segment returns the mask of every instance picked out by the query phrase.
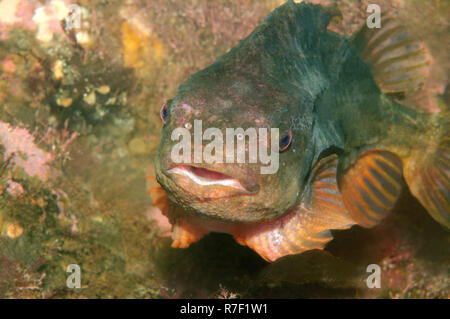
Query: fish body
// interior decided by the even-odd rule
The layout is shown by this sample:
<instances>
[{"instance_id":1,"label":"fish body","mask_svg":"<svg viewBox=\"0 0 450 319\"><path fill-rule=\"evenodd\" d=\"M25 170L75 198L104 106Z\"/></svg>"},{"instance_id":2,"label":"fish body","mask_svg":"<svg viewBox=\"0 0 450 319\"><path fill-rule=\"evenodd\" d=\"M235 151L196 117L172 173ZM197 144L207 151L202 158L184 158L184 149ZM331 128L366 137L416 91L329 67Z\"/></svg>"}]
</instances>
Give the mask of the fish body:
<instances>
[{"instance_id":1,"label":"fish body","mask_svg":"<svg viewBox=\"0 0 450 319\"><path fill-rule=\"evenodd\" d=\"M365 28L350 39L326 29L333 14L332 9L310 4L288 2L271 13L249 36L210 66L192 75L179 88L177 95L163 106L161 113L165 123L155 161L156 178L164 191L163 198L156 199L173 226L173 247L185 247L212 231L230 233L240 243L253 249L269 262L290 254L323 247L332 239L330 229L345 229L357 224L368 228L377 225L393 207L400 193L403 175L412 192L438 222L449 227L449 164L450 150L448 110L431 114L404 105L395 97L420 87L422 76L427 70L427 54L421 44L408 38L393 22L392 32L377 34ZM206 130L217 127L225 135L226 128L280 129L280 149L278 170L272 174L261 174L262 162L231 163L218 161L210 163L196 159L195 150L205 151L207 142L193 145L190 161L182 164L174 162L172 152L178 140L173 139L173 131L178 127ZM216 148L215 152L226 152L225 148ZM246 150L252 147L246 142Z\"/></svg>"}]
</instances>

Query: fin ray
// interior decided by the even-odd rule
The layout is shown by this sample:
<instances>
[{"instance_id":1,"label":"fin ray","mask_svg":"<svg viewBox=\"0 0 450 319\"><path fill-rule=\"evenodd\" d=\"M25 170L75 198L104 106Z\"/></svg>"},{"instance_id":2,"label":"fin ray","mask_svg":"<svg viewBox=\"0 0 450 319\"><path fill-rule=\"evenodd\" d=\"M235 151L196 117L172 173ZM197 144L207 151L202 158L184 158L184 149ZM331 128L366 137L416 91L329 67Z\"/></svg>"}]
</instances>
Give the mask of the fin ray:
<instances>
[{"instance_id":1,"label":"fin ray","mask_svg":"<svg viewBox=\"0 0 450 319\"><path fill-rule=\"evenodd\" d=\"M430 65L432 61L427 49L424 44L420 42L408 32L408 28L403 25L395 18L386 14L382 14L381 21L383 28L379 29L369 29L365 24L361 29L353 38L352 43L355 48L359 50L361 58L370 66L375 81L383 93L389 95L395 99L408 99L408 105L421 111L430 112L427 105L419 102L423 95L426 94L426 99L429 101L428 94L423 88L430 73Z\"/></svg>"},{"instance_id":2,"label":"fin ray","mask_svg":"<svg viewBox=\"0 0 450 319\"><path fill-rule=\"evenodd\" d=\"M312 173L310 182L311 191L304 196L300 205L290 212L279 219L262 225L255 225L252 229L246 228L233 234L238 242L251 248L268 261L273 261L285 255L295 254L312 249L322 249L333 238L330 229L346 229L355 224L344 204L337 185L336 176L338 162L336 154L319 161Z\"/></svg>"},{"instance_id":3,"label":"fin ray","mask_svg":"<svg viewBox=\"0 0 450 319\"><path fill-rule=\"evenodd\" d=\"M358 158L354 164L349 167L344 167L339 182L340 189L343 197L343 201L348 209L351 216L357 223L364 227L370 228L376 225L384 219L393 207L401 192L402 170L402 163L400 159L390 152L379 150L372 150L364 153Z\"/></svg>"},{"instance_id":4,"label":"fin ray","mask_svg":"<svg viewBox=\"0 0 450 319\"><path fill-rule=\"evenodd\" d=\"M165 191L158 183L155 176L155 172L153 168L150 169L150 174L146 176L148 193L152 200L155 207L159 208L162 214L167 216L169 208L169 201Z\"/></svg>"},{"instance_id":5,"label":"fin ray","mask_svg":"<svg viewBox=\"0 0 450 319\"><path fill-rule=\"evenodd\" d=\"M450 180L450 162L448 159L450 156L450 137L448 128L449 126L448 114L445 113L442 115L445 119L441 125L443 131L440 135L436 137L437 142L431 141L429 148L417 150L405 161L406 163L404 170L405 178L412 193L428 211L433 218L440 223L450 229L450 194L449 190Z\"/></svg>"}]
</instances>

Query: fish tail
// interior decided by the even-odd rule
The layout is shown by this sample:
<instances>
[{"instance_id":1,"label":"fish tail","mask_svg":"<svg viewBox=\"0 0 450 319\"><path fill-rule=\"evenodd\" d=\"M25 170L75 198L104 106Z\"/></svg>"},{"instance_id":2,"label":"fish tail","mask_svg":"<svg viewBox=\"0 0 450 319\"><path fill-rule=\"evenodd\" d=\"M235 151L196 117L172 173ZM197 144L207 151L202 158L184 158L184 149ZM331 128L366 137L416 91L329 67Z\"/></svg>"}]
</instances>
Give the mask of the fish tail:
<instances>
[{"instance_id":1,"label":"fish tail","mask_svg":"<svg viewBox=\"0 0 450 319\"><path fill-rule=\"evenodd\" d=\"M408 158L404 160L404 176L412 194L417 198L435 220L450 229L450 196L449 192L450 188L450 113L447 108L438 113L433 115L434 124L431 130L430 139L427 143L427 147L414 150Z\"/></svg>"}]
</instances>

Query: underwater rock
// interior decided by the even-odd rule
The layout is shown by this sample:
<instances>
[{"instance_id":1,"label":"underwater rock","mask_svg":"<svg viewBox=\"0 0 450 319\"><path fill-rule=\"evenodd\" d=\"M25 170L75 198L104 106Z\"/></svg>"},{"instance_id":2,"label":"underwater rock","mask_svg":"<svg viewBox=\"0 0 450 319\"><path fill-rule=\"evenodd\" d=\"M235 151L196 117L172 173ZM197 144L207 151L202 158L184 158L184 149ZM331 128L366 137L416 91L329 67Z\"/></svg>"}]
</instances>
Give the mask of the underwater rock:
<instances>
[{"instance_id":1,"label":"underwater rock","mask_svg":"<svg viewBox=\"0 0 450 319\"><path fill-rule=\"evenodd\" d=\"M354 288L363 286L364 282L365 269L364 269L342 259L336 257L328 252L319 250L312 250L301 254L288 256L281 258L272 264L268 265L262 272L260 276L271 285L275 285L279 282L285 282L299 285L312 284L316 284L336 288L350 287Z\"/></svg>"}]
</instances>

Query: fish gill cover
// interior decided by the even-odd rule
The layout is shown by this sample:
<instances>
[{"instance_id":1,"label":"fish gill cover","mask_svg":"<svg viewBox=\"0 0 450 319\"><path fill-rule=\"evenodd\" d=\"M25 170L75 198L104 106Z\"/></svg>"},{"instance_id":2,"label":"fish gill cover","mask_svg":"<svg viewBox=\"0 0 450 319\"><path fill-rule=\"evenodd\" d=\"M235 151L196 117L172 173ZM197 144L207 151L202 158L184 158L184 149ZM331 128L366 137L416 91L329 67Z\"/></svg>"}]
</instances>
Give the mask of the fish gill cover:
<instances>
[{"instance_id":1,"label":"fish gill cover","mask_svg":"<svg viewBox=\"0 0 450 319\"><path fill-rule=\"evenodd\" d=\"M227 234L211 234L184 250L170 248L171 226L159 210L165 199L156 204L154 194L148 195L148 186L153 183L153 163L161 132L160 108L166 100L176 95L178 86L192 74L208 66L250 34L264 18L285 1L162 1L79 1L57 0L35 1L1 0L0 9L0 298L150 298L205 297L212 298L259 297L442 298L449 298L448 259L449 234L429 216L421 205L405 188L391 214L377 227L371 229L355 228L333 232L334 240L322 251L316 250L285 257L269 264L248 248L239 245ZM420 100L429 112L449 104L447 84L449 71L448 29L449 3L444 1L381 1L376 1L383 10L397 16L425 43L433 58L428 79L424 84L426 95L401 97L404 104ZM341 18L334 17L327 28L349 38L366 22L368 1L338 1ZM368 289L365 283L368 264L378 264L383 272L381 289ZM79 265L81 273L80 289L68 286L68 265ZM333 1L312 1L326 6Z\"/></svg>"}]
</instances>

